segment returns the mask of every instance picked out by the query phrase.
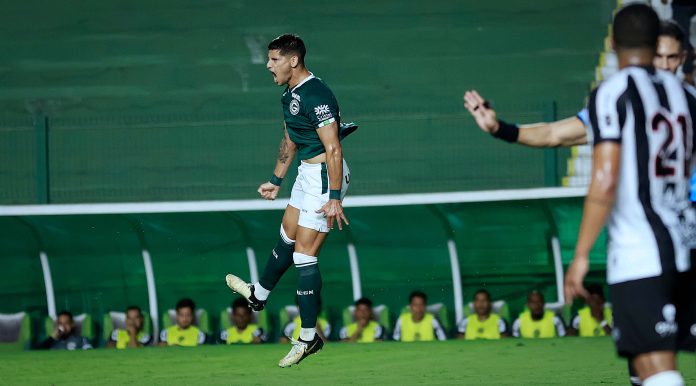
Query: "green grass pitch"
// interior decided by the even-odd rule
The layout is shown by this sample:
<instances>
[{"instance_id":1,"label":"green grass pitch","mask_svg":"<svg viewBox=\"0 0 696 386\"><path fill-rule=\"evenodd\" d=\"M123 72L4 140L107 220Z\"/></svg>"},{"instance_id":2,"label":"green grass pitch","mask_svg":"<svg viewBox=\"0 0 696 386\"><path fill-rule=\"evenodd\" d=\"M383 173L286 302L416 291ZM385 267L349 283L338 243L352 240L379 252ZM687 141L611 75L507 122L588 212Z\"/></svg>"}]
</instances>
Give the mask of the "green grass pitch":
<instances>
[{"instance_id":1,"label":"green grass pitch","mask_svg":"<svg viewBox=\"0 0 696 386\"><path fill-rule=\"evenodd\" d=\"M207 346L199 348L149 348L140 350L120 351L103 349L80 352L42 352L0 353L0 384L7 385L143 384L152 385L333 385L345 384L366 385L400 384L516 385L628 385L626 362L615 356L611 339L562 338L549 340L526 340L510 339L488 342L481 341L473 342L455 341L407 344L395 342L362 345L329 342L322 352L289 369L278 369L277 362L289 349L290 345L270 344L255 346ZM696 384L696 355L680 354L679 365L687 384Z\"/></svg>"}]
</instances>

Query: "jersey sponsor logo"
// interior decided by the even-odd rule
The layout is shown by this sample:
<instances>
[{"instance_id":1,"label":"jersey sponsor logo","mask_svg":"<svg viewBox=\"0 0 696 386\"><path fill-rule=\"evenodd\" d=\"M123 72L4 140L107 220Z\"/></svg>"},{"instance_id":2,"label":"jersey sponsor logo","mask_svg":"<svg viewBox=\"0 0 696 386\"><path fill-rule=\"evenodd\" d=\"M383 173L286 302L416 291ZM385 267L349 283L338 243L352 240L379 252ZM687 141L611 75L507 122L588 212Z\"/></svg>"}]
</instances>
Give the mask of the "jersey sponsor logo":
<instances>
[{"instance_id":1,"label":"jersey sponsor logo","mask_svg":"<svg viewBox=\"0 0 696 386\"><path fill-rule=\"evenodd\" d=\"M662 308L662 313L665 320L664 322L658 322L655 326L655 330L660 336L665 337L671 335L676 334L677 330L677 325L675 321L676 311L676 307L672 304L667 304Z\"/></svg>"},{"instance_id":2,"label":"jersey sponsor logo","mask_svg":"<svg viewBox=\"0 0 696 386\"><path fill-rule=\"evenodd\" d=\"M290 102L289 106L289 110L292 115L296 115L299 113L300 109L299 101L295 99L294 99Z\"/></svg>"},{"instance_id":3,"label":"jersey sponsor logo","mask_svg":"<svg viewBox=\"0 0 696 386\"><path fill-rule=\"evenodd\" d=\"M314 291L312 290L300 291L302 290L297 290L296 292L298 296L314 295Z\"/></svg>"},{"instance_id":4,"label":"jersey sponsor logo","mask_svg":"<svg viewBox=\"0 0 696 386\"><path fill-rule=\"evenodd\" d=\"M328 105L320 105L316 107L315 106L314 111L316 116L319 121L324 121L333 118L333 116Z\"/></svg>"}]
</instances>

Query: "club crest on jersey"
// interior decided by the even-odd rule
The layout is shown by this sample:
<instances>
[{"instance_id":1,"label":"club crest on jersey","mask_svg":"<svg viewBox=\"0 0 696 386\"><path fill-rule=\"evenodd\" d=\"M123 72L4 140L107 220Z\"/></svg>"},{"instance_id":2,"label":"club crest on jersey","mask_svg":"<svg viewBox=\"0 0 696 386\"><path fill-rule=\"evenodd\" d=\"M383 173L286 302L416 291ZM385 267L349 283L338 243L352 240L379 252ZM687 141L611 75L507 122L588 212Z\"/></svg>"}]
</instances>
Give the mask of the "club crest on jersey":
<instances>
[{"instance_id":1,"label":"club crest on jersey","mask_svg":"<svg viewBox=\"0 0 696 386\"><path fill-rule=\"evenodd\" d=\"M290 102L289 106L289 110L292 115L296 115L299 113L300 109L299 101L295 99L294 99Z\"/></svg>"}]
</instances>

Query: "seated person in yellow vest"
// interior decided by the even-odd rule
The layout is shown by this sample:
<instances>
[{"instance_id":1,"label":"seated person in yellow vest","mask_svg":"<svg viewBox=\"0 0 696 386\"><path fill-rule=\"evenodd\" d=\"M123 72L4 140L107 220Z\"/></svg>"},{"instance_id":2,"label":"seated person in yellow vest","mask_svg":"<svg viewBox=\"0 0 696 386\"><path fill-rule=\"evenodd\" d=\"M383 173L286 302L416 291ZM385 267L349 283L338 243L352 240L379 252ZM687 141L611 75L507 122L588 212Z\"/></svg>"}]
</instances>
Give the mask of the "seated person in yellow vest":
<instances>
[{"instance_id":1,"label":"seated person in yellow vest","mask_svg":"<svg viewBox=\"0 0 696 386\"><path fill-rule=\"evenodd\" d=\"M427 295L420 291L415 291L409 295L409 306L410 312L405 313L400 316L396 324L393 335L394 340L405 342L422 341L432 341L436 339L443 341L447 339L445 332L436 318L430 313L426 313L427 299Z\"/></svg>"},{"instance_id":2,"label":"seated person in yellow vest","mask_svg":"<svg viewBox=\"0 0 696 386\"><path fill-rule=\"evenodd\" d=\"M176 303L176 325L170 327L160 332L160 346L182 346L191 347L200 345L205 343L206 337L204 333L197 327L193 325L195 317L195 304L191 299L185 298Z\"/></svg>"},{"instance_id":3,"label":"seated person in yellow vest","mask_svg":"<svg viewBox=\"0 0 696 386\"><path fill-rule=\"evenodd\" d=\"M605 299L601 285L593 284L586 287L589 296L586 300L586 306L579 310L577 315L573 320L569 329L569 335L577 335L584 337L606 336L611 334L613 322L612 313L611 309L605 307Z\"/></svg>"},{"instance_id":4,"label":"seated person in yellow vest","mask_svg":"<svg viewBox=\"0 0 696 386\"><path fill-rule=\"evenodd\" d=\"M498 339L509 336L507 332L507 325L503 318L492 312L492 308L489 291L481 289L474 294L473 301L473 305L474 313L463 319L458 325L458 338L467 340L484 339Z\"/></svg>"},{"instance_id":5,"label":"seated person in yellow vest","mask_svg":"<svg viewBox=\"0 0 696 386\"><path fill-rule=\"evenodd\" d=\"M286 324L283 330L283 335L279 339L279 343L288 343L290 340L286 337L291 337L297 341L299 338L301 327L301 319L298 314L293 320ZM331 325L327 320L318 316L317 321L316 332L323 341L327 341L331 331ZM322 301L320 296L318 299L318 309L321 310L322 306ZM296 295L295 301L299 308L299 298Z\"/></svg>"},{"instance_id":6,"label":"seated person in yellow vest","mask_svg":"<svg viewBox=\"0 0 696 386\"><path fill-rule=\"evenodd\" d=\"M523 311L513 324L512 329L514 337L533 338L544 338L561 337L566 335L565 327L561 319L552 311L544 309L545 300L542 294L537 291L532 291L528 296L527 306L528 310Z\"/></svg>"},{"instance_id":7,"label":"seated person in yellow vest","mask_svg":"<svg viewBox=\"0 0 696 386\"><path fill-rule=\"evenodd\" d=\"M238 344L261 343L266 340L265 334L262 328L257 324L251 323L252 315L249 305L246 299L240 297L232 303L232 313L230 316L231 327L220 332L220 341L227 344Z\"/></svg>"},{"instance_id":8,"label":"seated person in yellow vest","mask_svg":"<svg viewBox=\"0 0 696 386\"><path fill-rule=\"evenodd\" d=\"M75 326L73 316L69 311L61 311L57 316L54 325L54 329L51 335L36 347L40 349L65 350L89 349L93 348L88 339L77 334L75 330Z\"/></svg>"},{"instance_id":9,"label":"seated person in yellow vest","mask_svg":"<svg viewBox=\"0 0 696 386\"><path fill-rule=\"evenodd\" d=\"M114 329L111 334L109 341L107 343L107 347L121 349L142 347L149 344L151 340L151 336L143 331L144 319L141 309L136 306L129 306L126 311L126 329Z\"/></svg>"},{"instance_id":10,"label":"seated person in yellow vest","mask_svg":"<svg viewBox=\"0 0 696 386\"><path fill-rule=\"evenodd\" d=\"M372 310L373 304L371 300L363 297L357 300L355 304L354 318L355 322L343 327L340 332L340 336L341 340L349 342L370 343L383 340L385 329L377 322L373 318L373 312Z\"/></svg>"}]
</instances>

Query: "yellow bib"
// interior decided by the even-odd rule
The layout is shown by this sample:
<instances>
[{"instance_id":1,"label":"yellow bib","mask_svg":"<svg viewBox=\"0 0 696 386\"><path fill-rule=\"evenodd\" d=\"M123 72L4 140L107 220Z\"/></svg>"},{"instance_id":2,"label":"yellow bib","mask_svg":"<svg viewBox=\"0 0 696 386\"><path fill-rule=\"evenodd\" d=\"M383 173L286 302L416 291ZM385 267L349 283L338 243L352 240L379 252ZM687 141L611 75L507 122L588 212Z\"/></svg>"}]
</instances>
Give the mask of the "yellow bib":
<instances>
[{"instance_id":1,"label":"yellow bib","mask_svg":"<svg viewBox=\"0 0 696 386\"><path fill-rule=\"evenodd\" d=\"M579 321L579 336L584 337L606 336L606 333L597 320L592 317L590 308L586 306L578 311ZM610 325L612 325L612 311L606 307L603 311L604 313L604 320Z\"/></svg>"},{"instance_id":2,"label":"yellow bib","mask_svg":"<svg viewBox=\"0 0 696 386\"><path fill-rule=\"evenodd\" d=\"M431 341L435 340L435 336L433 328L433 315L428 313L425 314L423 319L419 322L414 322L411 313L406 313L401 315L400 319L401 323L401 341L405 342L422 341Z\"/></svg>"},{"instance_id":3,"label":"yellow bib","mask_svg":"<svg viewBox=\"0 0 696 386\"><path fill-rule=\"evenodd\" d=\"M254 331L258 330L259 326L255 324L249 324L244 330L240 331L235 327L231 327L227 329L227 337L226 342L227 344L242 343L252 343L254 339Z\"/></svg>"},{"instance_id":4,"label":"yellow bib","mask_svg":"<svg viewBox=\"0 0 696 386\"><path fill-rule=\"evenodd\" d=\"M552 311L546 310L542 319L537 321L532 319L530 311L525 311L520 314L520 336L524 338L549 338L556 337L556 329L554 323L554 317L555 315Z\"/></svg>"},{"instance_id":5,"label":"yellow bib","mask_svg":"<svg viewBox=\"0 0 696 386\"><path fill-rule=\"evenodd\" d=\"M478 315L474 314L468 317L465 335L465 340L486 339L501 339L499 328L500 316L496 314L490 314L489 318L483 322L479 320Z\"/></svg>"},{"instance_id":6,"label":"yellow bib","mask_svg":"<svg viewBox=\"0 0 696 386\"><path fill-rule=\"evenodd\" d=\"M379 327L378 323L374 321L370 321L366 327L363 330L360 336L356 342L363 343L370 343L375 341L375 337L377 328ZM358 323L353 323L347 326L347 334L350 338L356 331L358 327Z\"/></svg>"},{"instance_id":7,"label":"yellow bib","mask_svg":"<svg viewBox=\"0 0 696 386\"><path fill-rule=\"evenodd\" d=\"M301 318L300 316L296 316L293 320L294 328L292 335L293 338L297 340L299 338L301 327ZM324 332L326 324L327 326L327 322L326 320L322 318L318 318L317 321L317 325L318 329L322 331L322 335Z\"/></svg>"},{"instance_id":8,"label":"yellow bib","mask_svg":"<svg viewBox=\"0 0 696 386\"><path fill-rule=\"evenodd\" d=\"M184 330L175 325L168 328L167 331L167 344L170 346L176 345L189 347L198 346L199 332L201 331L195 326L191 326Z\"/></svg>"},{"instance_id":9,"label":"yellow bib","mask_svg":"<svg viewBox=\"0 0 696 386\"><path fill-rule=\"evenodd\" d=\"M128 348L128 344L130 340L130 336L126 330L122 329L116 329L117 336L116 343L116 348L120 349L124 349ZM142 342L145 333L141 331L137 333L136 339L138 342Z\"/></svg>"}]
</instances>

